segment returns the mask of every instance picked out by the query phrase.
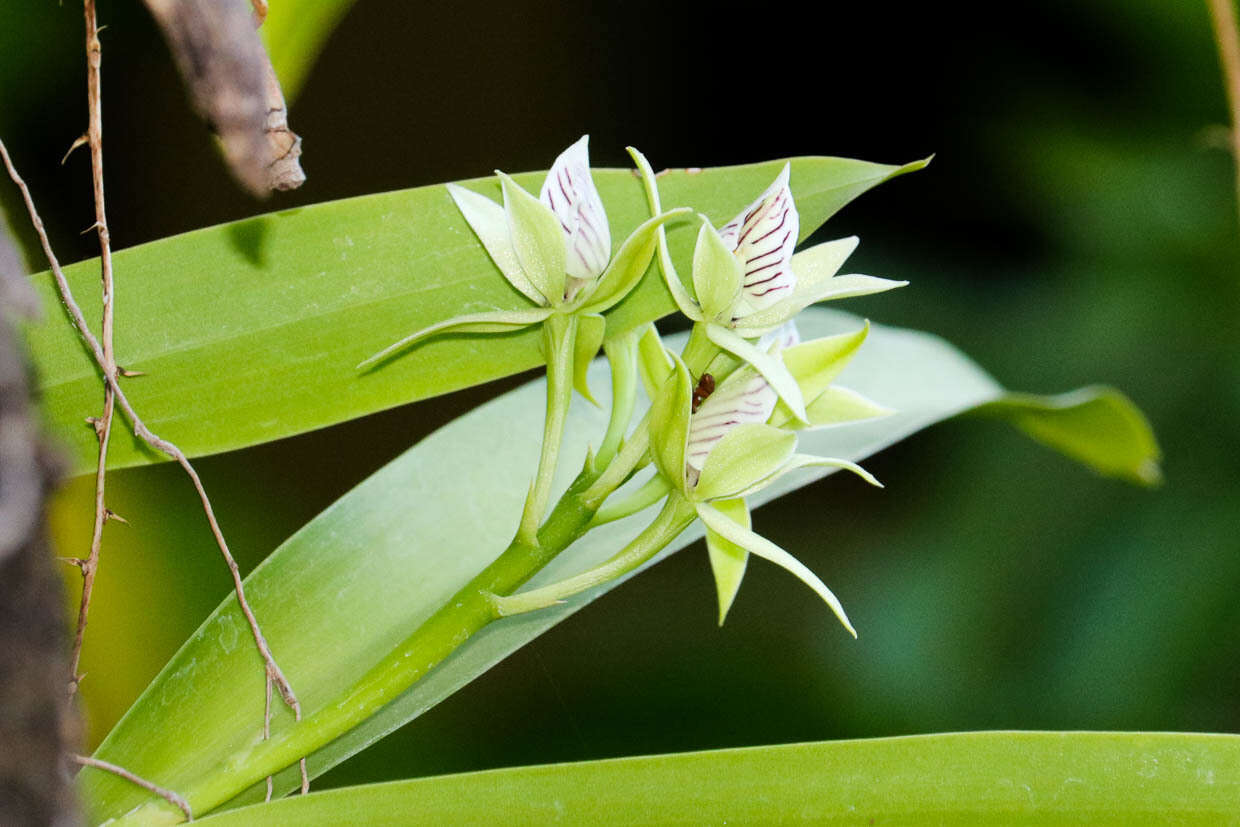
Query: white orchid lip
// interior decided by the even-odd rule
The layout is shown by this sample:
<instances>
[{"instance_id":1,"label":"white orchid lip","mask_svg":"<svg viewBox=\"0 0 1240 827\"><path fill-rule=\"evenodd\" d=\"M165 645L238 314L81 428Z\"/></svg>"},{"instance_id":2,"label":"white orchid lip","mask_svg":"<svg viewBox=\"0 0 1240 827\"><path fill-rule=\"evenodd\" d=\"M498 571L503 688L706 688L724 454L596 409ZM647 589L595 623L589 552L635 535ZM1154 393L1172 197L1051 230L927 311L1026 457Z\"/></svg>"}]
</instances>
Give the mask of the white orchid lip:
<instances>
[{"instance_id":1,"label":"white orchid lip","mask_svg":"<svg viewBox=\"0 0 1240 827\"><path fill-rule=\"evenodd\" d=\"M605 270L611 258L611 240L608 220L600 197L590 172L587 135L578 140L556 158L542 186L539 198L556 216L564 233L567 254L566 269L570 281L566 289L565 300L572 300L574 294L586 284L598 278Z\"/></svg>"},{"instance_id":2,"label":"white orchid lip","mask_svg":"<svg viewBox=\"0 0 1240 827\"><path fill-rule=\"evenodd\" d=\"M691 485L695 483L711 451L728 432L740 425L748 423L760 424L766 422L774 411L778 397L767 381L758 373L742 381L725 381L701 403L698 409L690 418L688 442L685 455L686 471Z\"/></svg>"},{"instance_id":3,"label":"white orchid lip","mask_svg":"<svg viewBox=\"0 0 1240 827\"><path fill-rule=\"evenodd\" d=\"M789 186L790 166L786 164L766 191L720 230L720 236L739 259L743 270L742 295L734 314L736 320L754 311L764 309L782 300L796 288L796 277L790 264L799 231L799 218Z\"/></svg>"}]
</instances>

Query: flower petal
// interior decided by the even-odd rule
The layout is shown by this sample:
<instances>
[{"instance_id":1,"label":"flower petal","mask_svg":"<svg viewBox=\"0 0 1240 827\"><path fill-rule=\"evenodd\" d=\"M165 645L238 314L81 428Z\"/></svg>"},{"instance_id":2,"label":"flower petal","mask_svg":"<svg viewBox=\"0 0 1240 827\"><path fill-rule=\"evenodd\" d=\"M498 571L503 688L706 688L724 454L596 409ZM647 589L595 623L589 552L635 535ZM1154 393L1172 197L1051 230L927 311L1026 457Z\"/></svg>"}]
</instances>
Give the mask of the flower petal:
<instances>
[{"instance_id":1,"label":"flower petal","mask_svg":"<svg viewBox=\"0 0 1240 827\"><path fill-rule=\"evenodd\" d=\"M687 208L677 208L650 218L637 227L622 244L614 259L597 281L592 291L587 293L581 309L586 312L603 313L627 296L643 277L657 248L657 233L667 221L688 215L692 212Z\"/></svg>"},{"instance_id":2,"label":"flower petal","mask_svg":"<svg viewBox=\"0 0 1240 827\"><path fill-rule=\"evenodd\" d=\"M566 277L566 250L558 220L552 211L522 188L510 176L497 171L503 190L505 211L512 245L523 270L529 279L554 307L564 303Z\"/></svg>"},{"instance_id":3,"label":"flower petal","mask_svg":"<svg viewBox=\"0 0 1240 827\"><path fill-rule=\"evenodd\" d=\"M684 493L686 489L686 445L690 422L691 399L693 387L688 371L683 362L673 354L674 368L658 394L652 402L649 427L651 455L655 465L677 490Z\"/></svg>"},{"instance_id":4,"label":"flower petal","mask_svg":"<svg viewBox=\"0 0 1240 827\"><path fill-rule=\"evenodd\" d=\"M807 406L810 430L852 423L892 415L895 411L876 402L851 389L836 385L828 388ZM798 427L795 423L787 427Z\"/></svg>"},{"instance_id":5,"label":"flower petal","mask_svg":"<svg viewBox=\"0 0 1240 827\"><path fill-rule=\"evenodd\" d=\"M766 477L743 489L736 491L733 496L744 497L765 488L792 471L808 467L827 467L850 471L875 487L884 487L875 477L858 464L847 460L804 454L793 454L779 467Z\"/></svg>"},{"instance_id":6,"label":"flower petal","mask_svg":"<svg viewBox=\"0 0 1240 827\"><path fill-rule=\"evenodd\" d=\"M448 183L447 190L465 219L507 281L525 296L541 306L549 306L549 301L526 275L521 266L512 243L504 210L502 206L488 198L458 185Z\"/></svg>"},{"instance_id":7,"label":"flower petal","mask_svg":"<svg viewBox=\"0 0 1240 827\"><path fill-rule=\"evenodd\" d=\"M745 548L726 539L708 527L705 532L705 537L711 569L716 586L719 609L719 625L722 626L738 591L745 572L749 555ZM712 503L713 507L726 517L747 531L751 526L749 511L744 500L739 499L721 500Z\"/></svg>"},{"instance_id":8,"label":"flower petal","mask_svg":"<svg viewBox=\"0 0 1240 827\"><path fill-rule=\"evenodd\" d=\"M576 314L578 318L578 329L574 344L574 388L588 401L598 408L598 403L593 397L588 387L587 376L588 370L603 342L606 323L603 316L596 314Z\"/></svg>"},{"instance_id":9,"label":"flower petal","mask_svg":"<svg viewBox=\"0 0 1240 827\"><path fill-rule=\"evenodd\" d=\"M736 258L732 255L729 247L709 223L703 219L696 242L692 267L692 276L698 304L705 318L727 324L731 322L734 308L741 293L742 273Z\"/></svg>"},{"instance_id":10,"label":"flower petal","mask_svg":"<svg viewBox=\"0 0 1240 827\"><path fill-rule=\"evenodd\" d=\"M734 497L768 479L786 463L795 450L797 439L795 433L763 424L745 423L731 428L710 451L693 492L695 500L709 500Z\"/></svg>"},{"instance_id":11,"label":"flower petal","mask_svg":"<svg viewBox=\"0 0 1240 827\"><path fill-rule=\"evenodd\" d=\"M693 321L701 321L703 317L698 307L681 280L671 259L668 249L665 230L661 225L657 230L657 235L660 269L666 284L681 313ZM629 152L640 172L646 193L650 212L656 215L662 212L655 175L648 161L642 153L633 147L628 147Z\"/></svg>"},{"instance_id":12,"label":"flower petal","mask_svg":"<svg viewBox=\"0 0 1240 827\"><path fill-rule=\"evenodd\" d=\"M539 323L547 319L553 312L548 308L535 308L524 310L498 311L460 316L432 325L403 338L358 364L357 369L365 369L426 338L441 333L493 333L508 332Z\"/></svg>"},{"instance_id":13,"label":"flower petal","mask_svg":"<svg viewBox=\"0 0 1240 827\"><path fill-rule=\"evenodd\" d=\"M685 462L694 473L700 473L710 452L729 430L743 423L763 424L770 417L778 398L771 386L760 374L741 369L723 381L690 418Z\"/></svg>"},{"instance_id":14,"label":"flower petal","mask_svg":"<svg viewBox=\"0 0 1240 827\"><path fill-rule=\"evenodd\" d=\"M857 634L838 599L816 575L797 559L775 544L750 530L738 525L709 503L697 503L696 510L704 525L729 541L784 568L814 590L829 606L843 625L855 639Z\"/></svg>"},{"instance_id":15,"label":"flower petal","mask_svg":"<svg viewBox=\"0 0 1240 827\"><path fill-rule=\"evenodd\" d=\"M743 300L735 315L740 319L751 312L769 307L790 295L797 282L790 263L798 237L799 219L788 183L790 168L786 163L778 177L762 195L720 230L720 236L732 247L743 269Z\"/></svg>"},{"instance_id":16,"label":"flower petal","mask_svg":"<svg viewBox=\"0 0 1240 827\"><path fill-rule=\"evenodd\" d=\"M715 344L752 365L772 387L778 397L799 420L807 421L804 406L803 395L797 381L788 370L779 356L770 354L759 349L732 331L719 325L708 324L706 329L708 338Z\"/></svg>"},{"instance_id":17,"label":"flower petal","mask_svg":"<svg viewBox=\"0 0 1240 827\"><path fill-rule=\"evenodd\" d=\"M604 272L611 257L611 242L608 220L600 197L590 174L587 134L557 157L544 182L538 198L556 214L564 234L567 246L566 268L569 276L591 282Z\"/></svg>"}]
</instances>

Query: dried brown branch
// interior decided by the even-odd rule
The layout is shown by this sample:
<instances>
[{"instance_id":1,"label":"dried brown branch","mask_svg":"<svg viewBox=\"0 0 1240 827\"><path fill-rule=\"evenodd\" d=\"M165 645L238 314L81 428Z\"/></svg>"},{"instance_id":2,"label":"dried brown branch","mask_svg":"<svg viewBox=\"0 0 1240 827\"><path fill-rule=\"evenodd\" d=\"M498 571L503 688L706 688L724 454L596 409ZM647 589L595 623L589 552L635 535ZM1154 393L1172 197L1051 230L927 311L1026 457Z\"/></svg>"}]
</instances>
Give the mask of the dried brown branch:
<instances>
[{"instance_id":1,"label":"dried brown branch","mask_svg":"<svg viewBox=\"0 0 1240 827\"><path fill-rule=\"evenodd\" d=\"M218 135L234 176L255 195L264 196L273 190L288 190L300 186L306 178L300 166L301 140L288 126L287 108L270 59L254 27L265 15L266 3L260 0L144 0L161 27L188 88L195 107Z\"/></svg>"},{"instance_id":2,"label":"dried brown branch","mask_svg":"<svg viewBox=\"0 0 1240 827\"><path fill-rule=\"evenodd\" d=\"M103 176L101 75L101 46L98 36L95 0L84 0L87 68L88 114L87 142L90 148L95 216L101 254L102 312L101 332L103 363L101 367L105 374L115 379L117 371L113 341L114 317L114 290L112 256L105 204ZM70 695L75 691L80 680L79 669L81 653L101 550L103 528L110 515L105 503L106 469L109 443L113 421L115 401L111 384L105 382L103 412L94 422L98 443L98 456L95 481L94 517L89 554L79 564L83 580L78 616L70 661Z\"/></svg>"},{"instance_id":3,"label":"dried brown branch","mask_svg":"<svg viewBox=\"0 0 1240 827\"><path fill-rule=\"evenodd\" d=\"M90 330L80 308L75 301L60 264L52 249L43 224L24 181L14 166L4 143L0 140L0 155L10 176L19 189L33 225L51 269L60 297L81 337L104 374L104 379L113 392L115 401L130 424L135 435L153 448L167 455L178 463L190 479L198 496L212 534L229 568L240 608L248 624L267 671L286 704L290 706L299 720L301 714L300 705L290 684L276 662L246 598L239 568L229 549L199 476L183 452L174 444L154 434L140 418L120 386L115 372L109 374L104 367L106 363L101 344Z\"/></svg>"},{"instance_id":4,"label":"dried brown branch","mask_svg":"<svg viewBox=\"0 0 1240 827\"><path fill-rule=\"evenodd\" d=\"M74 755L71 760L80 765L95 768L109 772L127 780L161 797L180 809L189 821L193 821L193 815L189 804L184 798L175 792L159 786L117 765L91 757L79 755Z\"/></svg>"},{"instance_id":5,"label":"dried brown branch","mask_svg":"<svg viewBox=\"0 0 1240 827\"><path fill-rule=\"evenodd\" d=\"M16 315L37 315L38 299L26 278L25 262L9 239L5 218L0 214L0 746L0 824L43 824L72 825L78 823L71 786L64 772L63 757L78 742L78 721L62 689L68 663L68 640L63 621L63 596L59 574L54 570L44 527L45 497L55 475L43 446L28 394L26 367L14 323Z\"/></svg>"},{"instance_id":6,"label":"dried brown branch","mask_svg":"<svg viewBox=\"0 0 1240 827\"><path fill-rule=\"evenodd\" d=\"M1210 9L1232 120L1230 133L1232 154L1236 177L1237 208L1240 212L1240 32L1233 0L1207 0Z\"/></svg>"}]
</instances>

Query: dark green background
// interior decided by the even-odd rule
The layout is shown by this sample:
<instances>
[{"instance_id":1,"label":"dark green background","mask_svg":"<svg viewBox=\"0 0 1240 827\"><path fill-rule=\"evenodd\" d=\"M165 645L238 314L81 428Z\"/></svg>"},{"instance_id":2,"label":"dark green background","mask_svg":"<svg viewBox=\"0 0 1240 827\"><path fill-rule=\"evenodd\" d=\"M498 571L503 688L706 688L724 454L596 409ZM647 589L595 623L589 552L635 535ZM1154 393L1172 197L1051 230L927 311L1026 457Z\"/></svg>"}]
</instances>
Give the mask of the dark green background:
<instances>
[{"instance_id":1,"label":"dark green background","mask_svg":"<svg viewBox=\"0 0 1240 827\"><path fill-rule=\"evenodd\" d=\"M227 178L137 0L102 3L107 184L113 241L120 247L274 208L477 175L546 167L559 150L587 131L596 165L625 165L624 144L639 145L657 166L704 166L799 154L836 154L896 163L938 152L930 169L879 188L829 222L824 237L862 236L849 269L913 282L899 292L846 303L855 312L944 334L1012 388L1047 393L1101 380L1124 388L1151 417L1165 450L1166 485L1151 492L1100 479L991 422L956 420L870 459L884 492L841 477L815 484L756 513L756 527L818 571L844 601L862 636L852 642L810 592L775 568L755 562L725 628L718 630L705 554L694 546L580 613L441 706L333 774L337 783L548 761L779 742L990 728L1237 730L1240 675L1240 367L1240 244L1229 160L1217 137L1227 114L1204 4L1107 0L995 4L825 4L809 17L769 17L777 4L705 8L641 1L588 10L572 4L413 3L364 0L343 20L290 113L305 142L306 187L265 204L248 199ZM110 527L86 654L83 692L93 743L230 587L187 486L172 467L116 473L110 503L133 524ZM8 2L0 9L0 128L38 197L63 260L95 254L86 154L58 160L85 123L81 14L76 3ZM235 549L247 571L299 525L423 434L495 392L487 387L198 464ZM84 553L90 528L89 481L70 483L52 518L62 555Z\"/></svg>"}]
</instances>

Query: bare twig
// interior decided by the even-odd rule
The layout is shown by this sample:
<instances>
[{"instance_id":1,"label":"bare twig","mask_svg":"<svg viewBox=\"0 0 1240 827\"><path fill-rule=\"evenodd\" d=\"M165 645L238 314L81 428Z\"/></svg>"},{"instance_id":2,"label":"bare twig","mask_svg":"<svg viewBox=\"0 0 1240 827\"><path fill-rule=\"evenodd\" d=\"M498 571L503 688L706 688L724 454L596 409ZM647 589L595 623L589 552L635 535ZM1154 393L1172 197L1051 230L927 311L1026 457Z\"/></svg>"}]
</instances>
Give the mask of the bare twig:
<instances>
[{"instance_id":1,"label":"bare twig","mask_svg":"<svg viewBox=\"0 0 1240 827\"><path fill-rule=\"evenodd\" d=\"M180 809L189 821L193 821L193 816L189 803L181 796L175 792L159 786L117 765L91 757L79 755L73 755L72 760L79 765L91 767L109 772L127 780L161 797Z\"/></svg>"},{"instance_id":2,"label":"bare twig","mask_svg":"<svg viewBox=\"0 0 1240 827\"><path fill-rule=\"evenodd\" d=\"M1231 147L1236 174L1237 208L1240 213L1240 34L1233 0L1207 0L1210 9L1232 120L1230 133Z\"/></svg>"},{"instance_id":3,"label":"bare twig","mask_svg":"<svg viewBox=\"0 0 1240 827\"><path fill-rule=\"evenodd\" d=\"M102 310L101 336L104 374L114 379L117 371L113 343L114 313L114 292L112 258L104 195L102 142L101 47L98 35L95 0L84 0L87 66L88 112L87 141L90 147L95 216L101 254ZM105 504L106 465L115 404L114 394L110 383L105 383L103 412L94 425L98 439L98 457L95 481L94 519L89 554L80 564L83 581L77 624L71 652L69 693L73 694L79 682L78 668L101 549L103 528L110 514Z\"/></svg>"},{"instance_id":4,"label":"bare twig","mask_svg":"<svg viewBox=\"0 0 1240 827\"><path fill-rule=\"evenodd\" d=\"M198 496L212 534L231 574L239 606L250 628L258 650L264 661L267 670L285 703L292 708L298 721L301 714L300 705L290 684L276 662L246 598L239 568L228 547L200 478L186 456L175 444L154 434L138 415L119 384L115 373L109 374L104 370L104 377L125 417L129 420L134 433L151 447L167 455L178 463L190 479ZM51 269L62 301L81 337L102 370L106 363L101 344L90 330L80 308L75 301L62 269L52 249L43 224L24 181L14 166L4 143L0 140L0 155L10 176L18 187Z\"/></svg>"}]
</instances>

